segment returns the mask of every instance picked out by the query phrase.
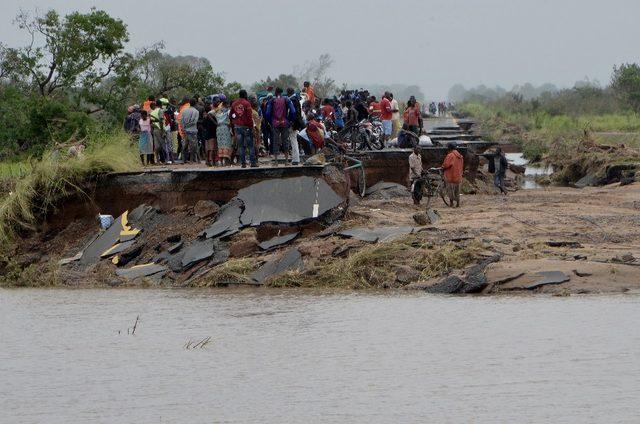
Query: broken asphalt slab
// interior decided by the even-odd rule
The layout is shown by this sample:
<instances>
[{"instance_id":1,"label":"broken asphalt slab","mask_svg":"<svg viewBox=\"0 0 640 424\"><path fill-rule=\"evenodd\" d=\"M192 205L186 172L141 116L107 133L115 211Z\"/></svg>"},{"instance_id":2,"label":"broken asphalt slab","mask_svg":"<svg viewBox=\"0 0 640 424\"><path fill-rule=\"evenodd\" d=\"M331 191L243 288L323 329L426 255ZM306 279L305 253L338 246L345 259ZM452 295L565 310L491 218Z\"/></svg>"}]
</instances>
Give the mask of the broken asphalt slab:
<instances>
[{"instance_id":1,"label":"broken asphalt slab","mask_svg":"<svg viewBox=\"0 0 640 424\"><path fill-rule=\"evenodd\" d=\"M161 273L166 274L167 268L161 265L151 263L147 264L134 266L130 268L124 269L116 269L116 275L120 277L132 280L138 278L142 277L146 277L154 275Z\"/></svg>"},{"instance_id":2,"label":"broken asphalt slab","mask_svg":"<svg viewBox=\"0 0 640 424\"><path fill-rule=\"evenodd\" d=\"M82 253L82 256L78 262L82 265L89 265L97 263L101 259L101 255L115 244L117 243L120 237L120 234L123 230L123 219L127 218L125 213L115 220L113 224L108 229L102 233L92 242L88 245Z\"/></svg>"},{"instance_id":3,"label":"broken asphalt slab","mask_svg":"<svg viewBox=\"0 0 640 424\"><path fill-rule=\"evenodd\" d=\"M266 223L298 224L321 216L328 212L345 204L346 200L333 190L324 179L305 176L275 180L265 180L239 190L237 198L243 202L245 207L240 217L241 226L257 226Z\"/></svg>"},{"instance_id":4,"label":"broken asphalt slab","mask_svg":"<svg viewBox=\"0 0 640 424\"><path fill-rule=\"evenodd\" d=\"M181 261L183 269L187 269L197 263L213 256L214 252L214 240L208 239L195 239L185 250Z\"/></svg>"},{"instance_id":5,"label":"broken asphalt slab","mask_svg":"<svg viewBox=\"0 0 640 424\"><path fill-rule=\"evenodd\" d=\"M540 278L533 283L528 285L524 287L525 289L532 290L545 285L561 284L570 281L570 277L561 271L543 271L536 273Z\"/></svg>"},{"instance_id":6,"label":"broken asphalt slab","mask_svg":"<svg viewBox=\"0 0 640 424\"><path fill-rule=\"evenodd\" d=\"M357 227L342 231L338 234L343 237L352 238L371 243L382 242L390 240L396 237L413 233L416 231L416 227L406 226L390 226L388 227L379 227L371 229L364 227Z\"/></svg>"},{"instance_id":7,"label":"broken asphalt slab","mask_svg":"<svg viewBox=\"0 0 640 424\"><path fill-rule=\"evenodd\" d=\"M296 248L290 249L280 256L265 263L250 276L250 284L260 285L270 278L281 274L287 271L298 270L302 269L303 265L301 254Z\"/></svg>"},{"instance_id":8,"label":"broken asphalt slab","mask_svg":"<svg viewBox=\"0 0 640 424\"><path fill-rule=\"evenodd\" d=\"M263 242L258 245L261 250L266 251L279 247L288 243L292 241L300 235L299 231L294 233L288 234L281 236L277 236Z\"/></svg>"},{"instance_id":9,"label":"broken asphalt slab","mask_svg":"<svg viewBox=\"0 0 640 424\"><path fill-rule=\"evenodd\" d=\"M239 232L242 226L240 223L240 217L242 214L245 206L241 199L234 198L226 204L220 208L217 215L217 219L212 226L204 230L203 234L206 238L223 237L228 236Z\"/></svg>"}]
</instances>

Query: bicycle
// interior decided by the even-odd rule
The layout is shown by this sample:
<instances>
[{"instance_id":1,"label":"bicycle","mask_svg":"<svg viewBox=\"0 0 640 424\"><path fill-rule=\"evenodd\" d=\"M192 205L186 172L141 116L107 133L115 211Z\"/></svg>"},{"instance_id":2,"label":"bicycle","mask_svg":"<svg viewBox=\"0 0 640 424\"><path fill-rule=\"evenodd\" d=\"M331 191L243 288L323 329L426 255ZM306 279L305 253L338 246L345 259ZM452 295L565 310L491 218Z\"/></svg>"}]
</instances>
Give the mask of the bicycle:
<instances>
[{"instance_id":1,"label":"bicycle","mask_svg":"<svg viewBox=\"0 0 640 424\"><path fill-rule=\"evenodd\" d=\"M429 168L420 179L423 182L422 187L422 196L427 198L426 204L426 208L429 209L434 197L439 196L447 206L452 206L447 202L446 197L445 183L443 177L443 172L441 168Z\"/></svg>"}]
</instances>

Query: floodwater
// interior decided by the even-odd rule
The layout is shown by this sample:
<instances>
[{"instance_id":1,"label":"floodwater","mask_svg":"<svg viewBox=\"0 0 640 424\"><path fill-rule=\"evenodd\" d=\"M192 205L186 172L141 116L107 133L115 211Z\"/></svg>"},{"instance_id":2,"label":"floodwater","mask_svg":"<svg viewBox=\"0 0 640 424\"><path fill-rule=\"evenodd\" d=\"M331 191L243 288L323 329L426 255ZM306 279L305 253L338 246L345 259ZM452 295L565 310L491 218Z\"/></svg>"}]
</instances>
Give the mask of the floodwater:
<instances>
[{"instance_id":1,"label":"floodwater","mask_svg":"<svg viewBox=\"0 0 640 424\"><path fill-rule=\"evenodd\" d=\"M175 290L0 290L0 423L193 423L230 422L235 423L344 422L381 423L409 422L538 423L633 423L640 421L640 297L629 295L593 297L440 297L422 294L328 293L264 290L175 291ZM203 348L185 349L185 343L211 337L211 342ZM135 335L126 334L139 316Z\"/></svg>"},{"instance_id":2,"label":"floodwater","mask_svg":"<svg viewBox=\"0 0 640 424\"><path fill-rule=\"evenodd\" d=\"M542 186L536 182L536 178L540 176L550 175L553 171L553 167L542 167L529 164L527 160L524 158L522 153L506 153L505 155L508 161L509 162L515 165L525 165L525 170L524 177L522 181L522 189L530 189L541 188Z\"/></svg>"}]
</instances>

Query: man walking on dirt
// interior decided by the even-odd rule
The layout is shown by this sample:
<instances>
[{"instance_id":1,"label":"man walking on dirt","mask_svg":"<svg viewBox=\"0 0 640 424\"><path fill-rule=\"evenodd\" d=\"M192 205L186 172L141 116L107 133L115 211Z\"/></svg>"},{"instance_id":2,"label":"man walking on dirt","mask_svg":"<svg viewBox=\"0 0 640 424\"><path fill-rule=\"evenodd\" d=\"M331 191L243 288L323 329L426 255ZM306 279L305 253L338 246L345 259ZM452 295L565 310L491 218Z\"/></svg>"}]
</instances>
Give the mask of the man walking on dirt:
<instances>
[{"instance_id":1,"label":"man walking on dirt","mask_svg":"<svg viewBox=\"0 0 640 424\"><path fill-rule=\"evenodd\" d=\"M506 171L508 168L508 162L505 155L500 147L496 147L494 154L489 153L480 155L478 156L483 156L487 158L489 162L488 165L488 172L494 174L494 185L503 195L507 195L507 191L504 185L504 180L506 176Z\"/></svg>"},{"instance_id":2,"label":"man walking on dirt","mask_svg":"<svg viewBox=\"0 0 640 424\"><path fill-rule=\"evenodd\" d=\"M463 169L464 164L462 155L457 151L455 143L450 143L446 146L448 152L443 163L442 168L444 172L444 179L447 195L449 198L449 206L453 207L454 201L455 199L456 207L460 207L460 185L462 181Z\"/></svg>"},{"instance_id":3,"label":"man walking on dirt","mask_svg":"<svg viewBox=\"0 0 640 424\"><path fill-rule=\"evenodd\" d=\"M421 151L420 147L416 146L413 149L413 153L409 157L409 177L410 189L412 196L414 205L419 205L422 197L423 182L421 178L422 176L422 162Z\"/></svg>"}]
</instances>

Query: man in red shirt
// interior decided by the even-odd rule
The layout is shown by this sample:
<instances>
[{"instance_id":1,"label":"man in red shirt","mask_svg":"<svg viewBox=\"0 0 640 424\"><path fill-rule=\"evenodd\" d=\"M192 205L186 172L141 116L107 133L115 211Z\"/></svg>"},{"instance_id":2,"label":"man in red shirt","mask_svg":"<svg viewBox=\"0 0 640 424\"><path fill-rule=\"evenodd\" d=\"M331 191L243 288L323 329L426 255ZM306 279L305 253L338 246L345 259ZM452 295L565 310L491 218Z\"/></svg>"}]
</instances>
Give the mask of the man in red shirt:
<instances>
[{"instance_id":1,"label":"man in red shirt","mask_svg":"<svg viewBox=\"0 0 640 424\"><path fill-rule=\"evenodd\" d=\"M306 130L307 134L314 146L317 152L324 147L324 133L322 125L320 124L312 114L309 114L308 119Z\"/></svg>"},{"instance_id":2,"label":"man in red shirt","mask_svg":"<svg viewBox=\"0 0 640 424\"><path fill-rule=\"evenodd\" d=\"M376 101L376 97L375 96L371 96L369 100L369 107L368 109L370 118L371 117L380 118L381 113L380 104L380 103Z\"/></svg>"},{"instance_id":3,"label":"man in red shirt","mask_svg":"<svg viewBox=\"0 0 640 424\"><path fill-rule=\"evenodd\" d=\"M380 118L382 122L383 130L383 142L385 146L391 135L393 130L392 119L393 115L389 93L385 92L381 100L380 105Z\"/></svg>"},{"instance_id":4,"label":"man in red shirt","mask_svg":"<svg viewBox=\"0 0 640 424\"><path fill-rule=\"evenodd\" d=\"M446 146L448 152L443 163L442 168L444 171L444 178L446 191L450 202L449 206L453 207L454 199L456 203L456 207L460 207L460 185L462 181L464 163L462 155L457 151L455 143L450 143Z\"/></svg>"},{"instance_id":5,"label":"man in red shirt","mask_svg":"<svg viewBox=\"0 0 640 424\"><path fill-rule=\"evenodd\" d=\"M329 99L326 99L323 101L323 105L321 109L321 113L324 120L333 123L335 119L335 111Z\"/></svg>"},{"instance_id":6,"label":"man in red shirt","mask_svg":"<svg viewBox=\"0 0 640 424\"><path fill-rule=\"evenodd\" d=\"M239 98L232 103L230 113L230 121L234 128L236 140L239 151L239 155L242 168L246 168L246 162L245 151L249 148L249 156L251 167L258 167L253 140L253 131L254 127L252 106L248 99L247 91L243 89L239 91Z\"/></svg>"}]
</instances>

